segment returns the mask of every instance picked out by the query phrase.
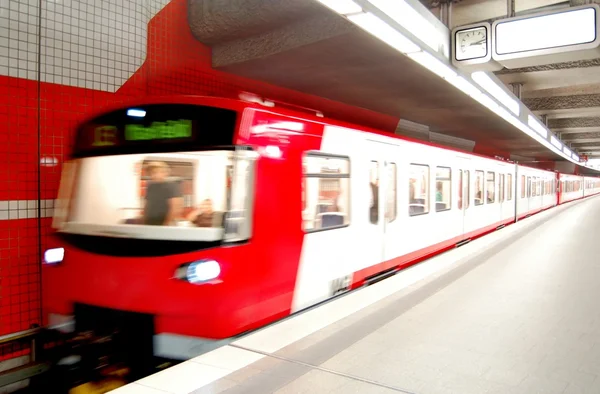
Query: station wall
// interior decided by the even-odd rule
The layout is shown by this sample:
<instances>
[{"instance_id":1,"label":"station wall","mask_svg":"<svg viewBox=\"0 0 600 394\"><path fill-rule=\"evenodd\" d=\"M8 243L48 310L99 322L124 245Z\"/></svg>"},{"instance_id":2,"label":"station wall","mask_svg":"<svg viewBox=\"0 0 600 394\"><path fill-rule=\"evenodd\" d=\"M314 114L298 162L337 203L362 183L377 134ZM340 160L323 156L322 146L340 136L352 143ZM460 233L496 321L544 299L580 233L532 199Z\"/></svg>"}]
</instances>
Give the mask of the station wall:
<instances>
[{"instance_id":1,"label":"station wall","mask_svg":"<svg viewBox=\"0 0 600 394\"><path fill-rule=\"evenodd\" d=\"M393 131L399 119L347 106L342 104L215 71L211 67L210 49L200 43L192 36L188 23L187 0L0 0L0 139L4 142L0 147L0 335L23 330L40 321L42 304L40 297L40 262L45 238L49 231L62 163L69 154L73 125L86 114L106 104L147 95L191 94L236 97L242 91L254 92L275 99L322 110L332 117Z\"/></svg>"}]
</instances>

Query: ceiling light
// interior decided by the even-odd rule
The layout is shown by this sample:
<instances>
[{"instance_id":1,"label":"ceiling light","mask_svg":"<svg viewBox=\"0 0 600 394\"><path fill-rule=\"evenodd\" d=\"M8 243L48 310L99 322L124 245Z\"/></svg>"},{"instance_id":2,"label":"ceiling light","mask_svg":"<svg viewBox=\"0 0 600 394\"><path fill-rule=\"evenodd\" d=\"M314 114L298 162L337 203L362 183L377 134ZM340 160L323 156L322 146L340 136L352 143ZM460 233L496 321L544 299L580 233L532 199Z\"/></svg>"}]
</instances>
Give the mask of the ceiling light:
<instances>
[{"instance_id":1,"label":"ceiling light","mask_svg":"<svg viewBox=\"0 0 600 394\"><path fill-rule=\"evenodd\" d=\"M412 53L407 55L413 60L442 78L446 79L450 79L457 76L457 73L452 68L445 64L430 53L421 51L422 52Z\"/></svg>"},{"instance_id":2,"label":"ceiling light","mask_svg":"<svg viewBox=\"0 0 600 394\"><path fill-rule=\"evenodd\" d=\"M460 90L469 96L475 99L483 94L482 92L462 76L457 75L446 80Z\"/></svg>"},{"instance_id":3,"label":"ceiling light","mask_svg":"<svg viewBox=\"0 0 600 394\"><path fill-rule=\"evenodd\" d=\"M322 4L339 14L345 15L362 12L362 8L352 0L317 0Z\"/></svg>"},{"instance_id":4,"label":"ceiling light","mask_svg":"<svg viewBox=\"0 0 600 394\"><path fill-rule=\"evenodd\" d=\"M548 134L548 131L545 126L542 125L534 116L530 115L528 115L528 124L532 129L545 138L547 138Z\"/></svg>"},{"instance_id":5,"label":"ceiling light","mask_svg":"<svg viewBox=\"0 0 600 394\"><path fill-rule=\"evenodd\" d=\"M573 153L572 154L572 158L579 162L580 160L579 156L577 154Z\"/></svg>"},{"instance_id":6,"label":"ceiling light","mask_svg":"<svg viewBox=\"0 0 600 394\"><path fill-rule=\"evenodd\" d=\"M520 112L520 106L518 101L514 99L489 77L485 72L481 71L477 71L472 74L473 80L497 99L513 113L518 116Z\"/></svg>"},{"instance_id":7,"label":"ceiling light","mask_svg":"<svg viewBox=\"0 0 600 394\"><path fill-rule=\"evenodd\" d=\"M403 0L367 0L385 13L399 24L437 52L441 41L442 41L441 33L436 29L434 25L425 18L411 6Z\"/></svg>"},{"instance_id":8,"label":"ceiling light","mask_svg":"<svg viewBox=\"0 0 600 394\"><path fill-rule=\"evenodd\" d=\"M556 137L552 136L551 135L551 140L550 138L552 145L553 145L560 150L561 148L562 150L562 145L561 143Z\"/></svg>"},{"instance_id":9,"label":"ceiling light","mask_svg":"<svg viewBox=\"0 0 600 394\"><path fill-rule=\"evenodd\" d=\"M420 47L407 38L399 32L371 13L363 13L359 14L347 16L349 20L368 32L386 43L392 47L403 53L411 53L420 51Z\"/></svg>"},{"instance_id":10,"label":"ceiling light","mask_svg":"<svg viewBox=\"0 0 600 394\"><path fill-rule=\"evenodd\" d=\"M572 156L572 152L565 146L563 148L563 152L569 156Z\"/></svg>"}]
</instances>

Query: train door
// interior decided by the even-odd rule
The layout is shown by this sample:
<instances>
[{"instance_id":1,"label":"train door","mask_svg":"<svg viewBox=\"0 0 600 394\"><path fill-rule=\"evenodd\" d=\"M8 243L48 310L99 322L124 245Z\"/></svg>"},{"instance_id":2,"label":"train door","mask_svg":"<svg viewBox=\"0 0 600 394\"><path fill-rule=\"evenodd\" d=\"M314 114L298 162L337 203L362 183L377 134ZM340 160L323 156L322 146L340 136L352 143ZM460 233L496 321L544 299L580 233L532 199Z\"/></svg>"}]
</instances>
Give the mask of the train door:
<instances>
[{"instance_id":1,"label":"train door","mask_svg":"<svg viewBox=\"0 0 600 394\"><path fill-rule=\"evenodd\" d=\"M460 218L461 223L460 226L462 235L470 232L469 227L468 220L471 202L471 177L472 173L471 168L471 161L467 158L458 158L459 175L458 190L458 208L462 214Z\"/></svg>"},{"instance_id":2,"label":"train door","mask_svg":"<svg viewBox=\"0 0 600 394\"><path fill-rule=\"evenodd\" d=\"M372 265L391 260L399 255L402 243L397 241L401 235L398 217L398 167L397 158L401 156L397 145L373 141L369 141L368 159L369 167L369 188L370 196L368 218L368 237L370 241L368 244L373 254L368 265Z\"/></svg>"}]
</instances>

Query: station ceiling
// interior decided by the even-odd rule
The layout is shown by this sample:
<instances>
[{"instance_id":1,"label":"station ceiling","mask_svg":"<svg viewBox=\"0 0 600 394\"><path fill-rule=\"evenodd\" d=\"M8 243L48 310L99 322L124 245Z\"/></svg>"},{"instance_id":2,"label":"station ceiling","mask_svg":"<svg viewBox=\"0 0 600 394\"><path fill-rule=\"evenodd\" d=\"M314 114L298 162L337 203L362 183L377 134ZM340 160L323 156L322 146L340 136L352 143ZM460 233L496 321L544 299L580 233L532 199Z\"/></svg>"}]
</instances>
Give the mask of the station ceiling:
<instances>
[{"instance_id":1,"label":"station ceiling","mask_svg":"<svg viewBox=\"0 0 600 394\"><path fill-rule=\"evenodd\" d=\"M520 161L563 160L559 156L548 150L480 104L419 65L313 0L239 0L232 2L217 0L190 0L190 25L196 38L212 48L213 68L371 110L428 126L431 133L450 136L495 148ZM495 73L505 83L522 83L522 100L535 114L548 116L548 126L578 153L600 158L600 58L512 70L505 69ZM506 0L454 0L452 7L451 27L481 21L506 17ZM553 0L516 0L516 14L545 7L564 6L570 4ZM439 14L439 0L421 0L435 14ZM585 0L574 0L571 5L582 5ZM403 133L401 128L387 131Z\"/></svg>"}]
</instances>

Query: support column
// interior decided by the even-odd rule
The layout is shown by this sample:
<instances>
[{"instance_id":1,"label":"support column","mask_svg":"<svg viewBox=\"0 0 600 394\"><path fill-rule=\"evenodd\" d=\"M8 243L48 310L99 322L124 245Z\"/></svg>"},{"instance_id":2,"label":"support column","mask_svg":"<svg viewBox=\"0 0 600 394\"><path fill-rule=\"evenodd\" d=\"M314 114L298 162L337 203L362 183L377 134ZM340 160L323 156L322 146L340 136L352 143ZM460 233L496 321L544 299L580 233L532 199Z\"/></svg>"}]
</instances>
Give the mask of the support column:
<instances>
[{"instance_id":1,"label":"support column","mask_svg":"<svg viewBox=\"0 0 600 394\"><path fill-rule=\"evenodd\" d=\"M440 19L443 24L450 29L452 29L452 0L446 0L441 2L440 3Z\"/></svg>"},{"instance_id":2,"label":"support column","mask_svg":"<svg viewBox=\"0 0 600 394\"><path fill-rule=\"evenodd\" d=\"M514 95L520 100L521 100L522 96L522 88L523 84L521 83L513 83L509 84L511 87Z\"/></svg>"},{"instance_id":3,"label":"support column","mask_svg":"<svg viewBox=\"0 0 600 394\"><path fill-rule=\"evenodd\" d=\"M510 18L515 16L515 0L507 0L507 17Z\"/></svg>"}]
</instances>

